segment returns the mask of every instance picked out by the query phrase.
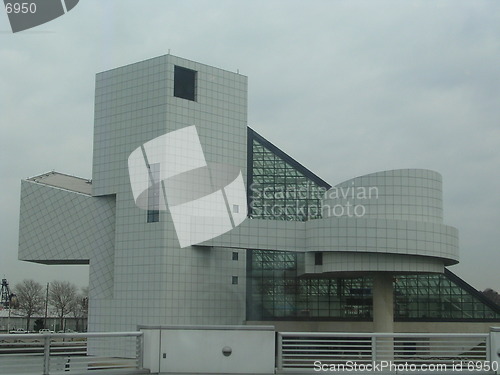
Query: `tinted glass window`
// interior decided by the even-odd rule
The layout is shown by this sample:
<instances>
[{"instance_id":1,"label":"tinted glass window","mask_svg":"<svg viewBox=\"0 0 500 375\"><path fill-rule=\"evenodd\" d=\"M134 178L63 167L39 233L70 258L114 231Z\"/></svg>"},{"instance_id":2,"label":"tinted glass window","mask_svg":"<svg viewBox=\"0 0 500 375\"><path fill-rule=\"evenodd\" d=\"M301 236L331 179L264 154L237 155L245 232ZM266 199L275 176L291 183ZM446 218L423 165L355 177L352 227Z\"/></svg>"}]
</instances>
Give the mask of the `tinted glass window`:
<instances>
[{"instance_id":1,"label":"tinted glass window","mask_svg":"<svg viewBox=\"0 0 500 375\"><path fill-rule=\"evenodd\" d=\"M185 99L195 101L196 99L196 76L197 72L183 67L175 66L174 73L174 96Z\"/></svg>"}]
</instances>

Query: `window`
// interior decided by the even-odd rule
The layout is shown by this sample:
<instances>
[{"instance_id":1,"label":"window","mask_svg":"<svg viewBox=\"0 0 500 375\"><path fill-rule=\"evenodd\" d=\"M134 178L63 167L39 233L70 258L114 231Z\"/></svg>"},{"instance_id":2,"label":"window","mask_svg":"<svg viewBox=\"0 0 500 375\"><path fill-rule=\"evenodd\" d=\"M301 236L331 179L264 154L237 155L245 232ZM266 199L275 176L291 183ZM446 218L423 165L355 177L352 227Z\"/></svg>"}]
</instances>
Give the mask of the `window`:
<instances>
[{"instance_id":1,"label":"window","mask_svg":"<svg viewBox=\"0 0 500 375\"><path fill-rule=\"evenodd\" d=\"M314 277L300 277L299 272L302 254L294 252L287 252L263 250L247 250L247 265L248 269L246 286L248 290L247 320L348 320L371 321L373 316L372 278L368 276L353 278L336 277L332 278L325 275ZM446 269L444 274L417 274L399 275L394 280L394 321L497 321L500 317L500 309L483 298L482 294Z\"/></svg>"},{"instance_id":2,"label":"window","mask_svg":"<svg viewBox=\"0 0 500 375\"><path fill-rule=\"evenodd\" d=\"M238 276L232 276L232 283L233 285L237 285L238 283Z\"/></svg>"},{"instance_id":3,"label":"window","mask_svg":"<svg viewBox=\"0 0 500 375\"><path fill-rule=\"evenodd\" d=\"M157 210L148 210L147 213L147 223L159 222L159 211Z\"/></svg>"},{"instance_id":4,"label":"window","mask_svg":"<svg viewBox=\"0 0 500 375\"><path fill-rule=\"evenodd\" d=\"M160 194L160 163L156 163L149 166L149 176L151 185L148 190L148 202L147 219L147 223L159 222L159 218L160 216L159 212Z\"/></svg>"},{"instance_id":5,"label":"window","mask_svg":"<svg viewBox=\"0 0 500 375\"><path fill-rule=\"evenodd\" d=\"M249 147L251 148L249 160L249 183L251 187L249 191L249 216L253 218L292 221L304 221L321 217L322 197L329 186L292 159L281 152L273 145L252 131L249 131Z\"/></svg>"},{"instance_id":6,"label":"window","mask_svg":"<svg viewBox=\"0 0 500 375\"><path fill-rule=\"evenodd\" d=\"M482 295L451 272L446 269L444 274L428 274L402 275L398 276L394 283L395 297L395 320L401 321L414 320L439 320L443 321L470 320L481 320L496 319L500 318L500 311L492 305L485 302Z\"/></svg>"},{"instance_id":7,"label":"window","mask_svg":"<svg viewBox=\"0 0 500 375\"><path fill-rule=\"evenodd\" d=\"M177 97L193 101L197 100L196 99L196 78L197 72L193 70L185 68L179 66L175 66L174 71L174 96Z\"/></svg>"},{"instance_id":8,"label":"window","mask_svg":"<svg viewBox=\"0 0 500 375\"><path fill-rule=\"evenodd\" d=\"M331 278L326 276L315 278L303 277L299 276L300 265L303 260L303 253L262 250L247 250L248 257L247 262L248 271L247 276L248 299L247 320L335 320L333 319L368 321L372 320L372 297L371 293L372 281L371 277L357 278Z\"/></svg>"},{"instance_id":9,"label":"window","mask_svg":"<svg viewBox=\"0 0 500 375\"><path fill-rule=\"evenodd\" d=\"M237 261L239 257L239 256L238 252L233 252L232 255L232 260Z\"/></svg>"},{"instance_id":10,"label":"window","mask_svg":"<svg viewBox=\"0 0 500 375\"><path fill-rule=\"evenodd\" d=\"M315 255L315 265L323 265L323 253L321 252L316 252Z\"/></svg>"}]
</instances>

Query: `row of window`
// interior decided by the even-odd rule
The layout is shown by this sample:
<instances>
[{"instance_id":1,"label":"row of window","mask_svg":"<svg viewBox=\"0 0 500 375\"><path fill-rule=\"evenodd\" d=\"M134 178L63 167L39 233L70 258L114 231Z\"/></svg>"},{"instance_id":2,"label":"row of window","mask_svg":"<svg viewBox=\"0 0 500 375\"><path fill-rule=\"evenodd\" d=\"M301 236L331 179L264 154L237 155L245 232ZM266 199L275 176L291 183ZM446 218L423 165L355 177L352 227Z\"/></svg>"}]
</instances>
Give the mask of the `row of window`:
<instances>
[{"instance_id":1,"label":"row of window","mask_svg":"<svg viewBox=\"0 0 500 375\"><path fill-rule=\"evenodd\" d=\"M279 156L271 151L257 139L252 139L251 148L252 165L249 192L249 217L263 219L297 221L305 221L309 219L321 217L321 201L325 188L312 181L303 173Z\"/></svg>"},{"instance_id":2,"label":"row of window","mask_svg":"<svg viewBox=\"0 0 500 375\"><path fill-rule=\"evenodd\" d=\"M247 280L248 298L247 320L301 319L328 319L371 320L373 312L372 287L373 281L371 277L345 278L321 278L299 277L297 271L304 255L291 252L282 252L258 250L248 250ZM471 287L464 286L456 276L448 272L444 274L398 275L394 280L394 296L395 320L441 320L445 321L470 320L500 320L500 312L485 303ZM316 260L320 262L320 255Z\"/></svg>"},{"instance_id":3,"label":"row of window","mask_svg":"<svg viewBox=\"0 0 500 375\"><path fill-rule=\"evenodd\" d=\"M174 96L180 98L193 101L196 101L196 86L197 72L193 70L178 66L174 66ZM152 188L148 192L148 205L151 207L158 205L159 199L159 192ZM152 208L147 211L147 223L152 223L159 222L160 218L159 209ZM156 165L150 165L151 169ZM153 175L155 171L152 170ZM159 174L159 167L158 172Z\"/></svg>"}]
</instances>

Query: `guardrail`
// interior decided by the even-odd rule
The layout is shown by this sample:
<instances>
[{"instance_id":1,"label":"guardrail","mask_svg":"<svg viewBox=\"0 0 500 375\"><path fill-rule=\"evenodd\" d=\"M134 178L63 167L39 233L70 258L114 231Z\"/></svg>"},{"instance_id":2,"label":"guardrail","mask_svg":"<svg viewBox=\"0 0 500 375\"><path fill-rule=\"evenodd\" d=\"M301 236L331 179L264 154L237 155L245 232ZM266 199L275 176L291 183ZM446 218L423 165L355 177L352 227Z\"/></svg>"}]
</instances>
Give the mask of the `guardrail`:
<instances>
[{"instance_id":1,"label":"guardrail","mask_svg":"<svg viewBox=\"0 0 500 375\"><path fill-rule=\"evenodd\" d=\"M89 372L93 373L136 374L150 372L143 369L143 332L120 332L118 333L73 333L13 334L0 335L0 374L41 374L45 375L66 374L83 374Z\"/></svg>"},{"instance_id":2,"label":"guardrail","mask_svg":"<svg viewBox=\"0 0 500 375\"><path fill-rule=\"evenodd\" d=\"M440 374L461 372L465 374L500 374L500 328L492 328L489 334L440 334L396 333L347 333L277 332L277 347L276 365L277 372L286 373L348 372L359 373L369 372L390 373L432 372ZM12 375L31 374L55 375L76 374L146 374L150 372L142 366L144 355L151 359L152 353L144 353L143 332L117 332L113 333L22 334L0 335L0 374ZM150 345L149 350L159 350L159 348ZM274 340L272 334L270 340Z\"/></svg>"},{"instance_id":3,"label":"guardrail","mask_svg":"<svg viewBox=\"0 0 500 375\"><path fill-rule=\"evenodd\" d=\"M490 334L427 334L395 333L391 334L381 333L329 333L287 332L277 334L277 371L282 372L388 372L430 372L441 373L445 372L480 373L498 373L499 360L490 358Z\"/></svg>"}]
</instances>

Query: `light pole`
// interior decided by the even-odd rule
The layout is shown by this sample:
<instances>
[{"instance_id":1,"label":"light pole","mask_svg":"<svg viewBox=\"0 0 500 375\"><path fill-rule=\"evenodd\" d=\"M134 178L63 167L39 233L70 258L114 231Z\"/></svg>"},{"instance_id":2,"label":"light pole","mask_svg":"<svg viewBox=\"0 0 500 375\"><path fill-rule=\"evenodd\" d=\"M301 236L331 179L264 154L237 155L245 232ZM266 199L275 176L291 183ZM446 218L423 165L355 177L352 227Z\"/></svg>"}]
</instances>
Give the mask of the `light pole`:
<instances>
[{"instance_id":1,"label":"light pole","mask_svg":"<svg viewBox=\"0 0 500 375\"><path fill-rule=\"evenodd\" d=\"M7 333L10 333L10 318L11 314L10 307L9 305L8 319L7 328Z\"/></svg>"},{"instance_id":2,"label":"light pole","mask_svg":"<svg viewBox=\"0 0 500 375\"><path fill-rule=\"evenodd\" d=\"M48 303L49 287L49 283L47 283L46 291L45 308L44 326L44 328L47 328L47 321L48 307Z\"/></svg>"}]
</instances>

